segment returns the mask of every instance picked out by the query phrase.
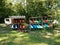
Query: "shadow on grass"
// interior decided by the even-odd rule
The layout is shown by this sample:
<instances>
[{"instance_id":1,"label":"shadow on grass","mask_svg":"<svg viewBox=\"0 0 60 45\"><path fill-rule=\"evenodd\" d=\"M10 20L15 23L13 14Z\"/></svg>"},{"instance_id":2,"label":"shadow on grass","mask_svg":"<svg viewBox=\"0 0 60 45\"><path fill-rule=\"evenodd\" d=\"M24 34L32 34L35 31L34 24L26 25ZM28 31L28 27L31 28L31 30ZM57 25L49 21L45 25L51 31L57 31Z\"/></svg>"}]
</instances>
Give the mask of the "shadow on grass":
<instances>
[{"instance_id":1,"label":"shadow on grass","mask_svg":"<svg viewBox=\"0 0 60 45\"><path fill-rule=\"evenodd\" d=\"M41 30L31 31L28 33L18 32L7 27L1 27L0 25L0 45L59 45L60 43L55 41L56 38L54 38L54 30ZM58 39L58 38L57 37L57 39Z\"/></svg>"}]
</instances>

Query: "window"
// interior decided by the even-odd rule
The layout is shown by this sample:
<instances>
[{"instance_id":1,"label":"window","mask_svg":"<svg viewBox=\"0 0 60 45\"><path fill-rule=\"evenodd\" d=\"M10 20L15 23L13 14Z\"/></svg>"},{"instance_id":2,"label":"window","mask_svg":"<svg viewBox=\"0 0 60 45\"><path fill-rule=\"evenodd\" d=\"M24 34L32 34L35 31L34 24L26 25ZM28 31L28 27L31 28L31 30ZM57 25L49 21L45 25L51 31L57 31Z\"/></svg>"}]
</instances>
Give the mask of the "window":
<instances>
[{"instance_id":1,"label":"window","mask_svg":"<svg viewBox=\"0 0 60 45\"><path fill-rule=\"evenodd\" d=\"M9 19L6 19L6 21L9 21Z\"/></svg>"}]
</instances>

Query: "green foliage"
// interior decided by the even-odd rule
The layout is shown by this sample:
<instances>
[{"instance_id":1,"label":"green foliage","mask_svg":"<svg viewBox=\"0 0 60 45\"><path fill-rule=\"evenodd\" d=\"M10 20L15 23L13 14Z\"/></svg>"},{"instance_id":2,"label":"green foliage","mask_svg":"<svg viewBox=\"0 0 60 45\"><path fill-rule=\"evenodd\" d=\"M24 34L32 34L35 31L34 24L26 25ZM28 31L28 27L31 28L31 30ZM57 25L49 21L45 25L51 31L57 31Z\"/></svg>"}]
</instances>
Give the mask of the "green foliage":
<instances>
[{"instance_id":1,"label":"green foliage","mask_svg":"<svg viewBox=\"0 0 60 45\"><path fill-rule=\"evenodd\" d=\"M25 0L27 1L26 4L28 5L25 6L21 4L23 3L15 3L13 6L13 3L9 0L8 2L5 0L0 0L0 19L3 18L3 19L9 16L14 15L24 15L28 18L30 16L36 16L45 15L49 15L53 17L55 16L56 18L57 14L57 5L59 1L60 0L49 0L45 1L39 0ZM24 1L23 0L23 2L24 2ZM7 2L7 3L6 4L6 2ZM52 12L53 12L53 13L52 14Z\"/></svg>"},{"instance_id":2,"label":"green foliage","mask_svg":"<svg viewBox=\"0 0 60 45\"><path fill-rule=\"evenodd\" d=\"M5 20L3 19L13 14L14 11L9 8L5 7L5 1L4 0L0 0L0 19L1 21L0 22L3 22Z\"/></svg>"},{"instance_id":3,"label":"green foliage","mask_svg":"<svg viewBox=\"0 0 60 45\"><path fill-rule=\"evenodd\" d=\"M27 4L27 11L28 15L35 16L42 15L46 14L47 10L48 9L44 7L42 2L30 2L28 6Z\"/></svg>"},{"instance_id":4,"label":"green foliage","mask_svg":"<svg viewBox=\"0 0 60 45\"><path fill-rule=\"evenodd\" d=\"M16 5L17 7L16 12L17 10L17 15L26 15L26 12L21 3L20 3Z\"/></svg>"}]
</instances>

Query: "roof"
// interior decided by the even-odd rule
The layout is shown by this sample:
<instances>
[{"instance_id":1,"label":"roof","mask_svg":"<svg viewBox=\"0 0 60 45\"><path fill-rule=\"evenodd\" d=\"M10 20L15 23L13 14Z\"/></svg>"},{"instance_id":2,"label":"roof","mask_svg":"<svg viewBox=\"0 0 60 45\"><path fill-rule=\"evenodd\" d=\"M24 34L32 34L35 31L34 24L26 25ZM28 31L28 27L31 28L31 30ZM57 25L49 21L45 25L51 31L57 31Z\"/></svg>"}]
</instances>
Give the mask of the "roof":
<instances>
[{"instance_id":1,"label":"roof","mask_svg":"<svg viewBox=\"0 0 60 45\"><path fill-rule=\"evenodd\" d=\"M9 16L9 18L15 18L13 19L20 18L25 18L25 16Z\"/></svg>"},{"instance_id":2,"label":"roof","mask_svg":"<svg viewBox=\"0 0 60 45\"><path fill-rule=\"evenodd\" d=\"M29 19L35 18L34 19L38 18L42 18L40 17L30 17Z\"/></svg>"}]
</instances>

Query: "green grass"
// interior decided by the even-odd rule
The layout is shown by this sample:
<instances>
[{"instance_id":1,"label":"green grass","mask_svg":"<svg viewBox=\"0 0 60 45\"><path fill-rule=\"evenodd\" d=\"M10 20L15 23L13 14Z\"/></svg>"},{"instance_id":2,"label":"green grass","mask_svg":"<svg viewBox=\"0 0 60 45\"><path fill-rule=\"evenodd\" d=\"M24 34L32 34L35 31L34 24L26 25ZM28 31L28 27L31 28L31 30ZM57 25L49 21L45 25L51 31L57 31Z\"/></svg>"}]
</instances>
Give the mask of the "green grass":
<instances>
[{"instance_id":1,"label":"green grass","mask_svg":"<svg viewBox=\"0 0 60 45\"><path fill-rule=\"evenodd\" d=\"M0 45L60 45L60 34L59 30L41 30L31 31L28 33L21 32L13 30L3 24L0 24Z\"/></svg>"}]
</instances>

